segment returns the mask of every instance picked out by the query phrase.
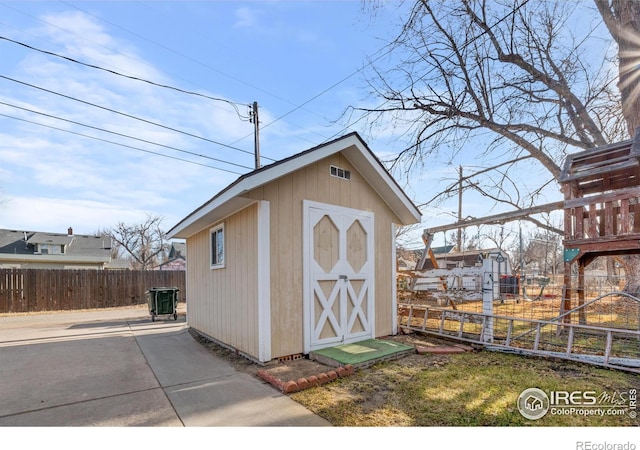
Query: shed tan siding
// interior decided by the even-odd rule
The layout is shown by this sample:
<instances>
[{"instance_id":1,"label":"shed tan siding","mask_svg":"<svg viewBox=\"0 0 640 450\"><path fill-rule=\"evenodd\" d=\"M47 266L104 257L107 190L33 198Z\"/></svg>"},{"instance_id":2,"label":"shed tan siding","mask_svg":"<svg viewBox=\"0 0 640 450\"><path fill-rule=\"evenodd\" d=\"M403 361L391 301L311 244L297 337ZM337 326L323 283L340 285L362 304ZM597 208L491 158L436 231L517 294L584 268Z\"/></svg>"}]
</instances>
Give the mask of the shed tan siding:
<instances>
[{"instance_id":1,"label":"shed tan siding","mask_svg":"<svg viewBox=\"0 0 640 450\"><path fill-rule=\"evenodd\" d=\"M210 269L210 229L217 226L219 222L187 239L188 268L187 275L187 306L190 326L253 357L258 357L257 256L257 206L254 204L224 219L225 259L225 268Z\"/></svg>"},{"instance_id":2,"label":"shed tan siding","mask_svg":"<svg viewBox=\"0 0 640 450\"><path fill-rule=\"evenodd\" d=\"M269 201L271 214L270 222L271 238L270 246L271 288L271 349L273 358L303 353L303 258L302 254L303 234L302 226L303 214L303 199L373 212L375 216L375 331L376 337L390 335L393 331L392 293L394 288L392 270L392 224L401 222L371 187L341 153L340 152L247 193L250 198ZM330 164L351 171L351 181L330 176Z\"/></svg>"}]
</instances>

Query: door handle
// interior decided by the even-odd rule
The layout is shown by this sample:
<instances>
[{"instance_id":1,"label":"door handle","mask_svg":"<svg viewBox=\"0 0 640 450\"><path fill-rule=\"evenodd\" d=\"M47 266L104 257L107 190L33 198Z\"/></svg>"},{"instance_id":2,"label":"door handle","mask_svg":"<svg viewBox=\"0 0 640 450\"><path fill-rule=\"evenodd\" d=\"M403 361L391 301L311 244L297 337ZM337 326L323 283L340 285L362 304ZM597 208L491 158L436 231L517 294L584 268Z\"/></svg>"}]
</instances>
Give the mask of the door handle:
<instances>
[{"instance_id":1,"label":"door handle","mask_svg":"<svg viewBox=\"0 0 640 450\"><path fill-rule=\"evenodd\" d=\"M339 275L339 279L341 279L347 281L348 279L347 275Z\"/></svg>"}]
</instances>

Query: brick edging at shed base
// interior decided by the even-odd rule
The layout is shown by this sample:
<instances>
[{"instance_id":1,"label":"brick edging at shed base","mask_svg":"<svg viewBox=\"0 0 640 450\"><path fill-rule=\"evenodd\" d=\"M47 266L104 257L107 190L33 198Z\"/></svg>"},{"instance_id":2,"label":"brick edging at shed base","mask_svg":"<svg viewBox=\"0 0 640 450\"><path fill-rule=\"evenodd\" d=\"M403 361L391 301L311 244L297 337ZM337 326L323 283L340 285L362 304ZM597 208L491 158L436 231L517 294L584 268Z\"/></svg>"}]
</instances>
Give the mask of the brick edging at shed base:
<instances>
[{"instance_id":1,"label":"brick edging at shed base","mask_svg":"<svg viewBox=\"0 0 640 450\"><path fill-rule=\"evenodd\" d=\"M256 375L286 394L297 392L312 387L322 385L340 378L352 375L355 373L355 368L349 364L343 367L341 366L329 371L296 380L283 381L270 374L267 370L259 370Z\"/></svg>"}]
</instances>

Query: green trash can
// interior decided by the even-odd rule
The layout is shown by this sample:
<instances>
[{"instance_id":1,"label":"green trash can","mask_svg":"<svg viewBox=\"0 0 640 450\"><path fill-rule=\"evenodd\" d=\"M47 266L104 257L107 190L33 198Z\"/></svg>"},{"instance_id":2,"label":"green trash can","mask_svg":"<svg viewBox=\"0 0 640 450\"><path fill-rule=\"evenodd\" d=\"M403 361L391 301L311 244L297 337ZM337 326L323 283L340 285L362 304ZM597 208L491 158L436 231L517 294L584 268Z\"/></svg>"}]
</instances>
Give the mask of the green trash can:
<instances>
[{"instance_id":1,"label":"green trash can","mask_svg":"<svg viewBox=\"0 0 640 450\"><path fill-rule=\"evenodd\" d=\"M175 287L154 287L146 291L146 293L148 303L149 311L152 321L155 321L156 316L161 315L173 315L174 320L177 320L177 311L178 295L179 289Z\"/></svg>"}]
</instances>

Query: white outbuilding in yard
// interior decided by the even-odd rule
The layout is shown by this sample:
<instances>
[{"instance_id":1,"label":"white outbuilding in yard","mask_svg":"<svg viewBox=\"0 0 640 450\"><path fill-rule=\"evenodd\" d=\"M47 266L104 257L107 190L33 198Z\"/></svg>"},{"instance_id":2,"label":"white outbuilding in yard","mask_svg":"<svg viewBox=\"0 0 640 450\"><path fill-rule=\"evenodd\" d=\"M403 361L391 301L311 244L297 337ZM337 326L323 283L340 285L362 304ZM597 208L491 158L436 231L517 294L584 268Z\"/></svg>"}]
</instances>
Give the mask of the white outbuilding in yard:
<instances>
[{"instance_id":1,"label":"white outbuilding in yard","mask_svg":"<svg viewBox=\"0 0 640 450\"><path fill-rule=\"evenodd\" d=\"M188 259L186 285L187 321L194 330L259 362L307 354L314 350L397 333L396 308L395 227L421 222L421 213L357 133L352 133L241 176L169 230L169 237L186 239Z\"/></svg>"}]
</instances>

